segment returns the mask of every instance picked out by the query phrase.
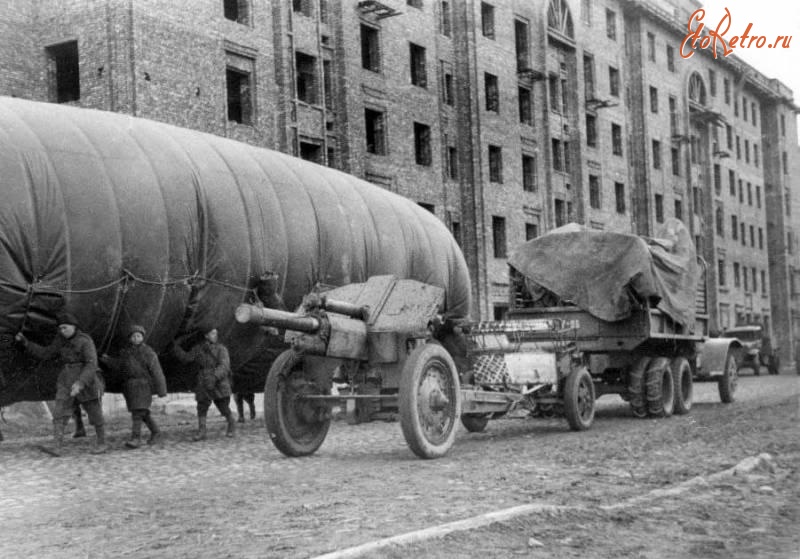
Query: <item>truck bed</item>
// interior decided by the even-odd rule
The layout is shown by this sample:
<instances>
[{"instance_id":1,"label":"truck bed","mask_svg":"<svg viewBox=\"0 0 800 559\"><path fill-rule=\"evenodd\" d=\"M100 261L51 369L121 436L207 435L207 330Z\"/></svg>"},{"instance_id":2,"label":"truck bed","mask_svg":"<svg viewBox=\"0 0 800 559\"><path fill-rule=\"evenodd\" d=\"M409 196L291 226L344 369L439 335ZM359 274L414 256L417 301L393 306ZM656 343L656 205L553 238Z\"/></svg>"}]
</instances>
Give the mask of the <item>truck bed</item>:
<instances>
[{"instance_id":1,"label":"truck bed","mask_svg":"<svg viewBox=\"0 0 800 559\"><path fill-rule=\"evenodd\" d=\"M575 339L581 351L601 353L619 351L630 351L651 340L667 341L674 340L683 340L692 342L704 340L702 335L690 332L683 326L672 320L660 310L650 308L634 310L628 318L614 322L604 321L575 306L511 308L506 316L508 320L538 319L558 320L576 330Z\"/></svg>"}]
</instances>

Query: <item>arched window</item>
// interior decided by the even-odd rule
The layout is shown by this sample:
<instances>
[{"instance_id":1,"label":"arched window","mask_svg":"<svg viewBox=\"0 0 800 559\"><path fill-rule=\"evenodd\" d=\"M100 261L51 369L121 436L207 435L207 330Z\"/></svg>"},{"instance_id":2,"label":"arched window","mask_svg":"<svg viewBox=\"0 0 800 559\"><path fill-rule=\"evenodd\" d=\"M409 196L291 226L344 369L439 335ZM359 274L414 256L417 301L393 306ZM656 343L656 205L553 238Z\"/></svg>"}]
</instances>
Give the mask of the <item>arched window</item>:
<instances>
[{"instance_id":1,"label":"arched window","mask_svg":"<svg viewBox=\"0 0 800 559\"><path fill-rule=\"evenodd\" d=\"M574 39L574 29L572 17L566 0L550 0L548 11L548 27L571 39Z\"/></svg>"},{"instance_id":2,"label":"arched window","mask_svg":"<svg viewBox=\"0 0 800 559\"><path fill-rule=\"evenodd\" d=\"M689 100L702 106L706 106L706 92L705 85L701 76L696 71L689 77L688 92Z\"/></svg>"}]
</instances>

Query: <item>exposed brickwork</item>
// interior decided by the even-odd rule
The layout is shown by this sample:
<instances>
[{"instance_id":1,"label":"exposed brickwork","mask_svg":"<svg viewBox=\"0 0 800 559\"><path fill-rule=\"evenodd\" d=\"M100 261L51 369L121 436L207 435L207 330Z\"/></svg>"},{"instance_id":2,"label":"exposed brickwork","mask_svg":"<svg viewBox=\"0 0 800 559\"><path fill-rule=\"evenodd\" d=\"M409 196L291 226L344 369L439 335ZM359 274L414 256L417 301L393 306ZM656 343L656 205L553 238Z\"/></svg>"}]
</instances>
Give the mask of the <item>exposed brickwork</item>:
<instances>
[{"instance_id":1,"label":"exposed brickwork","mask_svg":"<svg viewBox=\"0 0 800 559\"><path fill-rule=\"evenodd\" d=\"M547 232L563 218L599 229L655 234L665 218L675 216L679 205L709 267L711 326L715 331L742 321L771 321L787 360L793 340L800 337L800 280L791 281L800 270L800 249L790 253L786 234L797 236L800 201L791 189L798 176L798 152L791 91L732 57L715 60L703 52L685 61L677 52L691 5L672 15L642 0L589 2L589 14L582 13L580 2L569 3L572 37L563 13L550 20L547 1L497 0L493 1L494 37L484 36L480 0L450 1L450 35L442 33L443 2L428 0L418 9L398 0L382 2L396 14L385 18L359 10L355 1L325 2L325 14L314 1L308 14L294 12L290 2L249 1L245 23L225 19L222 0L136 0L11 0L0 16L0 94L52 100L52 66L45 47L77 39L80 65L81 106L129 113L297 154L310 149L317 161L337 167L427 205L450 226L458 224L462 246L474 278L475 313L487 318L506 301L506 262L494 254L492 217L504 217L507 253L524 240L527 231ZM226 69L251 70L252 122L243 125L228 120ZM365 108L384 113L385 154L367 151ZM311 85L318 94L309 103L298 98L297 52L315 63ZM362 24L378 32L379 65L375 72L362 66ZM411 84L410 43L425 48L425 87ZM415 161L414 122L429 126L430 164ZM527 30L529 72L518 73L515 27ZM502 183L490 178L489 146L498 147L502 156ZM519 87L532 91L531 122L520 122ZM523 190L523 155L535 160L535 188ZM486 73L497 77L497 110L487 110ZM452 73L452 106L444 101L444 72ZM620 127L622 154L614 154L611 128ZM586 116L594 117L596 139L590 146ZM450 148L455 148L456 179L448 173ZM587 87L585 61L591 61L594 87ZM561 168L554 164L553 147L564 150ZM597 177L597 197L590 196L590 176ZM608 15L612 15L617 35L609 38ZM619 92L611 92L613 71L618 73ZM622 185L622 207L617 207L616 184ZM655 161L653 141L659 142L660 166ZM674 68L668 68L667 51L672 47ZM782 153L786 150L789 169L782 171ZM702 101L690 81L706 91ZM323 60L329 62L329 80L324 77ZM673 173L673 148L680 170ZM739 283L734 282L734 262L739 268ZM741 242L741 223L745 224L746 243ZM734 193L728 182L733 171Z\"/></svg>"}]
</instances>

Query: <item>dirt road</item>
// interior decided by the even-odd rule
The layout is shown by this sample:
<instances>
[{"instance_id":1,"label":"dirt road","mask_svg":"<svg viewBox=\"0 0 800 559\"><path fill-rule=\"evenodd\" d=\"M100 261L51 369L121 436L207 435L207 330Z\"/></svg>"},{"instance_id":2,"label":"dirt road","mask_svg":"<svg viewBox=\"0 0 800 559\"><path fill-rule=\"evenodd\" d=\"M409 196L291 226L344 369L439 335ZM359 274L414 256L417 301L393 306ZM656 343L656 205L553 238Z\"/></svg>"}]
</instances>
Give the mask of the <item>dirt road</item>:
<instances>
[{"instance_id":1,"label":"dirt road","mask_svg":"<svg viewBox=\"0 0 800 559\"><path fill-rule=\"evenodd\" d=\"M114 421L113 452L98 457L85 454L90 442L72 443L70 454L59 459L47 457L34 448L39 441L12 425L4 426L7 440L0 445L0 557L311 557L367 542L525 504L554 505L550 510L400 548L386 547L366 555L373 557L706 557L798 557L800 542L796 528L800 522L800 437L797 430L800 377L787 374L776 377L743 377L734 404L720 405L715 384L697 384L695 406L689 415L660 420L635 420L618 397L602 397L595 425L589 432L571 433L563 420L520 419L492 421L484 434L461 433L447 458L422 462L406 448L397 422L375 422L353 427L337 421L317 455L302 459L286 459L266 441L262 423L247 423L236 440L222 438L223 420L213 423L214 438L206 443L189 443L194 418L165 418L167 441L157 448L122 451L128 422L123 416ZM713 475L763 452L773 457L743 475Z\"/></svg>"}]
</instances>

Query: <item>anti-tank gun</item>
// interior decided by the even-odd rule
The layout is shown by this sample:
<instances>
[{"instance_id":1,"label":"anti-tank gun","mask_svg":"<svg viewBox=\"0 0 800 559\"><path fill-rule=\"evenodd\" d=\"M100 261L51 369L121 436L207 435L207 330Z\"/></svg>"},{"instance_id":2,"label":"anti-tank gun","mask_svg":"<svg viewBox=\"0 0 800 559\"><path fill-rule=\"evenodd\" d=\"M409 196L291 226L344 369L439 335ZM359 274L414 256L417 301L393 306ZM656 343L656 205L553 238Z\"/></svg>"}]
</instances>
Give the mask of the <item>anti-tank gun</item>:
<instances>
[{"instance_id":1,"label":"anti-tank gun","mask_svg":"<svg viewBox=\"0 0 800 559\"><path fill-rule=\"evenodd\" d=\"M423 459L445 455L454 441L459 419L469 431L483 431L489 418L500 417L519 407L537 411L561 408L573 429L588 429L594 415L594 393L590 378L568 342L569 328L554 343L552 323L457 323L441 315L445 292L439 287L391 276L373 276L366 282L308 294L296 313L246 305L236 308L236 321L286 330L284 339L292 346L276 359L268 374L264 393L266 425L271 439L278 449L290 456L314 454L326 437L334 404L353 411L357 402L378 401L398 408L403 435L411 449ZM350 393L332 394L334 382L349 385Z\"/></svg>"}]
</instances>

